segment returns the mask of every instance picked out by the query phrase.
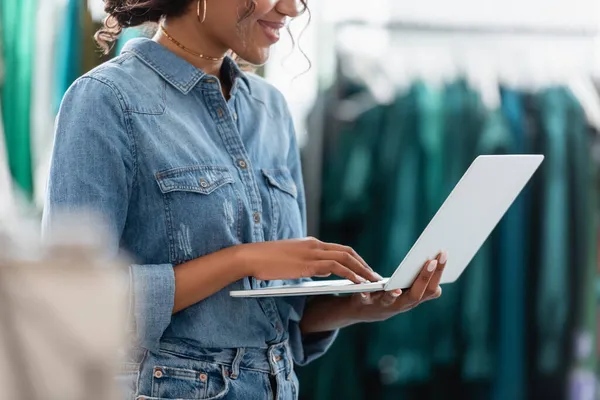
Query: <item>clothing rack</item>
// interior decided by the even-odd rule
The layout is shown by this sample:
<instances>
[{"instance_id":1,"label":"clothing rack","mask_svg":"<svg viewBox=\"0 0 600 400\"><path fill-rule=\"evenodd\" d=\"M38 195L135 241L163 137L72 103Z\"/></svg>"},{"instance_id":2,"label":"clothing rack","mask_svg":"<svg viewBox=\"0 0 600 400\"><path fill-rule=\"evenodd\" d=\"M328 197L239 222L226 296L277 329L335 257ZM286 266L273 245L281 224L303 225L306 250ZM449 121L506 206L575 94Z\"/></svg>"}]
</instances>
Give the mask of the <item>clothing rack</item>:
<instances>
[{"instance_id":1,"label":"clothing rack","mask_svg":"<svg viewBox=\"0 0 600 400\"><path fill-rule=\"evenodd\" d=\"M395 20L387 22L375 22L358 19L340 21L333 26L334 34L341 34L344 30L355 28L362 29L385 30L397 32L438 35L481 36L491 37L496 36L508 36L540 38L572 39L586 41L592 41L600 38L600 28L578 28L565 26L561 27L514 25L498 25L492 26L451 23L442 23L417 21ZM319 223L319 214L321 163L319 157L322 153L324 144L323 142L325 134L320 127L314 125L311 129L312 140L306 146L305 153L313 155L310 163L305 163L304 172L307 187L308 225L308 233L315 236L318 232L317 227ZM345 63L341 58L340 49L336 48L335 76L339 76ZM315 113L323 113L324 104L314 108ZM334 80L332 84L334 88L338 83Z\"/></svg>"},{"instance_id":2,"label":"clothing rack","mask_svg":"<svg viewBox=\"0 0 600 400\"><path fill-rule=\"evenodd\" d=\"M383 23L377 23L360 20L346 20L336 24L336 30L339 31L346 28L355 27L390 30L394 31L454 34L500 35L512 35L552 37L595 38L600 37L600 29L584 29L564 27L508 26L510 25L489 26L477 25L467 25L406 21L399 20Z\"/></svg>"}]
</instances>

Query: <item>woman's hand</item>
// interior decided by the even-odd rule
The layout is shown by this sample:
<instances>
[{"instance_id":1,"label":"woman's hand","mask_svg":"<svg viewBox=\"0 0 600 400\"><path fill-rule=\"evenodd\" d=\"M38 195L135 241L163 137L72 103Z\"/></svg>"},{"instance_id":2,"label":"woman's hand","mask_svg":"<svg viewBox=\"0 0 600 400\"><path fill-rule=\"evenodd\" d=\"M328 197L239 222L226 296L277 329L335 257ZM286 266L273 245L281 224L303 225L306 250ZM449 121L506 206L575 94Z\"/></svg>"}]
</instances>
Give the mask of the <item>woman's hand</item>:
<instances>
[{"instance_id":1,"label":"woman's hand","mask_svg":"<svg viewBox=\"0 0 600 400\"><path fill-rule=\"evenodd\" d=\"M377 292L372 294L364 293L353 295L351 300L354 304L353 308L359 321L366 322L382 321L401 313L408 311L427 301L439 298L443 292L439 285L444 268L447 262L447 257L445 253L441 253L437 258L426 263L411 288L403 292L400 290L385 292Z\"/></svg>"},{"instance_id":2,"label":"woman's hand","mask_svg":"<svg viewBox=\"0 0 600 400\"><path fill-rule=\"evenodd\" d=\"M375 282L384 279L374 272L358 254L351 248L337 244L325 243L313 238L303 239L243 244L230 249L236 253L236 258L242 265L248 276L252 276L260 280L287 280L317 277L326 277L334 275L359 283L367 281Z\"/></svg>"}]
</instances>

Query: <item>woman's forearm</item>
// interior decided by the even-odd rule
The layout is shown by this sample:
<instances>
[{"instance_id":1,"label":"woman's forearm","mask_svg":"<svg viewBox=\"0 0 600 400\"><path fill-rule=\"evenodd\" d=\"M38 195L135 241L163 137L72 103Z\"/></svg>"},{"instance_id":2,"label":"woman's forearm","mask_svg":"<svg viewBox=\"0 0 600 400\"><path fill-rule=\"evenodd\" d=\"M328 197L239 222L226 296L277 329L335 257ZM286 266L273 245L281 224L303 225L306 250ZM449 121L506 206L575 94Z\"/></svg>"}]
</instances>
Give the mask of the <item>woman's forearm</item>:
<instances>
[{"instance_id":1,"label":"woman's forearm","mask_svg":"<svg viewBox=\"0 0 600 400\"><path fill-rule=\"evenodd\" d=\"M176 313L207 298L226 287L230 284L247 276L244 264L240 258L236 256L236 251L233 247L195 259L183 264L179 265L174 268L175 278L175 295L173 313Z\"/></svg>"},{"instance_id":2,"label":"woman's forearm","mask_svg":"<svg viewBox=\"0 0 600 400\"><path fill-rule=\"evenodd\" d=\"M333 331L339 329L361 322L357 310L350 297L328 296L316 296L309 299L307 304L300 325L302 334L308 334Z\"/></svg>"}]
</instances>

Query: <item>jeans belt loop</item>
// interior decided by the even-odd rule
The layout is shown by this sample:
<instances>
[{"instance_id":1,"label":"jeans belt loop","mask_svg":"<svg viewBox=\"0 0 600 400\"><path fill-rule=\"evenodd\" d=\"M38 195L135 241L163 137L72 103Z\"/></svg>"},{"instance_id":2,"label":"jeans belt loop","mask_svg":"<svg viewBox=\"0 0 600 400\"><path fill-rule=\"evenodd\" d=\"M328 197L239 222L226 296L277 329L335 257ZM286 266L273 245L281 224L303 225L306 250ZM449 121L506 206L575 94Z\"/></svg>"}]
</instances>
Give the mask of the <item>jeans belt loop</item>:
<instances>
[{"instance_id":1,"label":"jeans belt loop","mask_svg":"<svg viewBox=\"0 0 600 400\"><path fill-rule=\"evenodd\" d=\"M233 361L232 366L232 371L230 377L230 378L234 380L238 378L240 370L240 365L243 358L245 352L245 348L238 348L236 352L236 355Z\"/></svg>"}]
</instances>

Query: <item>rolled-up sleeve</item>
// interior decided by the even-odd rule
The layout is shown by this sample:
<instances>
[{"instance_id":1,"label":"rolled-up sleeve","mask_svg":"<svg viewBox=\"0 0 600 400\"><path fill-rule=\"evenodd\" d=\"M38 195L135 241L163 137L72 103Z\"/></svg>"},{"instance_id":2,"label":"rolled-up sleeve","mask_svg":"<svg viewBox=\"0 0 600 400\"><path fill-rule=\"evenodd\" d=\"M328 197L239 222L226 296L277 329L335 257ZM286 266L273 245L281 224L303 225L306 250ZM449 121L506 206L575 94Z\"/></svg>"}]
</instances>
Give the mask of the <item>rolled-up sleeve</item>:
<instances>
[{"instance_id":1,"label":"rolled-up sleeve","mask_svg":"<svg viewBox=\"0 0 600 400\"><path fill-rule=\"evenodd\" d=\"M124 101L117 88L101 77L86 76L75 82L64 97L56 123L55 138L42 226L44 238L49 239L60 226L61 216L78 214L78 223L96 223L91 217L100 217L105 224L108 235L107 252L114 257L120 253L120 240L127 219L128 207L137 172L136 152ZM129 265L130 326L134 328L134 341L141 346L153 350L157 349L161 336L170 323L174 303L175 287L173 264L153 265Z\"/></svg>"},{"instance_id":2,"label":"rolled-up sleeve","mask_svg":"<svg viewBox=\"0 0 600 400\"><path fill-rule=\"evenodd\" d=\"M289 341L294 361L297 365L304 366L324 355L334 342L338 334L338 330L327 332L304 335L302 334L299 321L291 320L288 326L289 332ZM295 302L294 307L296 309L301 308L302 312L307 302L311 299L304 297L297 297L299 298L285 300L292 303Z\"/></svg>"},{"instance_id":3,"label":"rolled-up sleeve","mask_svg":"<svg viewBox=\"0 0 600 400\"><path fill-rule=\"evenodd\" d=\"M286 298L286 302L291 305L291 308L295 311L288 326L291 347L295 363L302 366L307 364L325 354L332 345L338 334L338 330L333 331L307 335L303 335L300 328L300 321L304 312L306 305L311 299L310 297L297 297L293 298ZM301 211L303 223L303 232L305 237L307 233L307 222L306 201L300 154L292 118L289 115L289 130L291 135L290 142L291 143L288 156L288 166L297 187L297 193L298 205Z\"/></svg>"}]
</instances>

